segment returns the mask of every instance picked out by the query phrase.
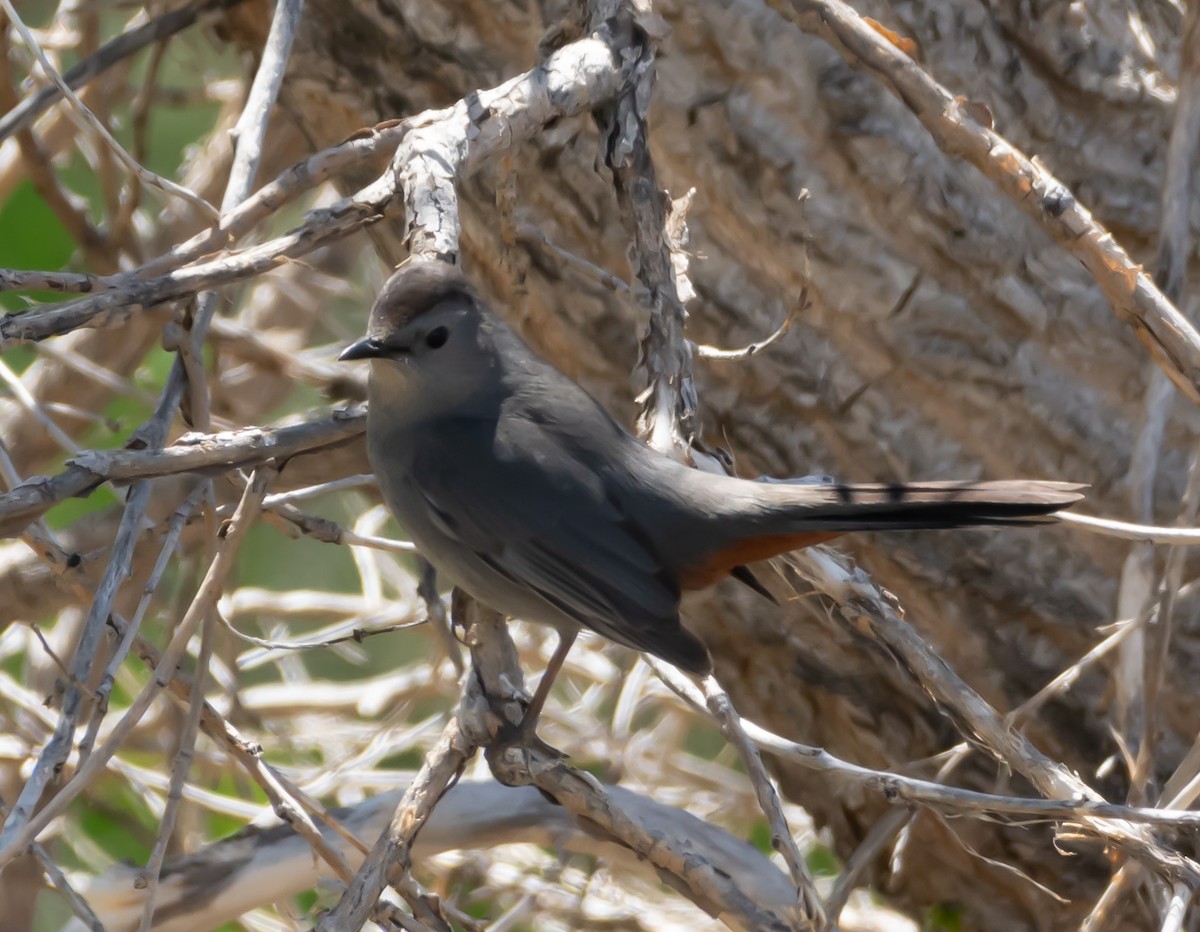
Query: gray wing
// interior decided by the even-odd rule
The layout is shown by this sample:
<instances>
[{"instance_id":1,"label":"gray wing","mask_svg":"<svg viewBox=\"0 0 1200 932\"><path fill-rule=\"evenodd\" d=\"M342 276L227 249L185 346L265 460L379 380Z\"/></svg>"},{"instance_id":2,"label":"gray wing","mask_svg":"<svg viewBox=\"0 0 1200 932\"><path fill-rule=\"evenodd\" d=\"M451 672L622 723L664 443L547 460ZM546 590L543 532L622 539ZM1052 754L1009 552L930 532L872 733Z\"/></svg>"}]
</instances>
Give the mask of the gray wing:
<instances>
[{"instance_id":1,"label":"gray wing","mask_svg":"<svg viewBox=\"0 0 1200 932\"><path fill-rule=\"evenodd\" d=\"M446 532L492 569L532 593L554 611L610 639L639 650L648 651L695 673L710 668L706 648L678 623L679 591L677 582L664 567L647 536L604 488L601 478L584 465L570 436L555 436L552 428L520 418L495 421L460 418L442 421L421 434L412 464L411 481Z\"/></svg>"}]
</instances>

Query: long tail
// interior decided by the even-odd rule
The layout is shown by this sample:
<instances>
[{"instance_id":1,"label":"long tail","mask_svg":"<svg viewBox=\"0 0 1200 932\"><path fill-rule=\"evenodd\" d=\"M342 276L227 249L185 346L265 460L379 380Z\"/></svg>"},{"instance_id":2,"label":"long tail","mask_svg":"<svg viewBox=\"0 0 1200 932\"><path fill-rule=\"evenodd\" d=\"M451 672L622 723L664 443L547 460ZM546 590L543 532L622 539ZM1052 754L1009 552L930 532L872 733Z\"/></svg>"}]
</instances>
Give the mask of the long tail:
<instances>
[{"instance_id":1,"label":"long tail","mask_svg":"<svg viewBox=\"0 0 1200 932\"><path fill-rule=\"evenodd\" d=\"M773 483L768 511L773 513L768 523L777 531L783 525L796 532L902 529L935 529L996 525L1025 525L1054 521L1052 514L1082 499L1081 484L1035 480L984 481L943 481L902 484L811 484Z\"/></svg>"},{"instance_id":2,"label":"long tail","mask_svg":"<svg viewBox=\"0 0 1200 932\"><path fill-rule=\"evenodd\" d=\"M761 591L744 565L815 544L855 531L945 529L983 526L1026 525L1054 522L1053 514L1082 499L1081 485L1056 481L1016 480L1008 481L945 481L904 484L864 484L756 483L726 509L710 538L700 544L701 555L681 573L681 585L687 589L702 588L731 573Z\"/></svg>"}]
</instances>

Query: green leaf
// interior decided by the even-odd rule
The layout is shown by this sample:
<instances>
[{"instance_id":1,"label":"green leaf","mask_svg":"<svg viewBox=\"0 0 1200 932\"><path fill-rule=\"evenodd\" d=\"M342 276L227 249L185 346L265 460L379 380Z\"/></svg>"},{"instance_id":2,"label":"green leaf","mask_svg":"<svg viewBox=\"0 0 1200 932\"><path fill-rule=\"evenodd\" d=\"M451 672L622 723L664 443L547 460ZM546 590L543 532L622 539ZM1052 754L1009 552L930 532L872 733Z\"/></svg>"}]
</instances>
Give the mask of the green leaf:
<instances>
[{"instance_id":1,"label":"green leaf","mask_svg":"<svg viewBox=\"0 0 1200 932\"><path fill-rule=\"evenodd\" d=\"M54 270L62 268L69 260L74 250L74 242L54 213L40 197L29 181L20 184L0 207L0 229L7 231L0 239L0 267L36 270ZM29 299L40 301L55 301L61 299L62 295L52 292L1 292L0 297L0 308L9 311L21 311L29 306ZM6 354L6 362L15 369L22 370L32 356L22 360L15 354Z\"/></svg>"}]
</instances>

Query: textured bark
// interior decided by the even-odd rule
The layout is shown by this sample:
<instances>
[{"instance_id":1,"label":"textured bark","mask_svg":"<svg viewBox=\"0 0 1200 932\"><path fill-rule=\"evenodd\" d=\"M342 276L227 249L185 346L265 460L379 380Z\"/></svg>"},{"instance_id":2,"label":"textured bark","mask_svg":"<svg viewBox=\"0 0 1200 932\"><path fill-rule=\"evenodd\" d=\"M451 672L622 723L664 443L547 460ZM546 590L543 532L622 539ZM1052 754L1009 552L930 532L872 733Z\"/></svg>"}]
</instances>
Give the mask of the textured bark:
<instances>
[{"instance_id":1,"label":"textured bark","mask_svg":"<svg viewBox=\"0 0 1200 932\"><path fill-rule=\"evenodd\" d=\"M814 305L779 345L749 361L701 363L697 375L707 436L735 451L742 474L827 472L851 479L1037 476L1090 482L1089 511L1124 514L1124 486L1149 360L1080 266L973 169L947 158L902 104L822 42L799 33L760 3L669 0L654 7L671 27L661 46L651 132L659 179L674 197L693 187L691 339L740 346L773 330L802 286L802 256L808 248ZM990 109L999 132L1049 165L1138 258L1149 259L1155 240L1180 17L1168 5L956 2L859 3L857 9L916 41L918 58L946 87ZM1124 546L1059 528L1022 532L860 536L845 546L903 603L910 617L952 666L1002 712L1016 706L1096 642L1096 626L1110 620ZM924 760L961 740L903 669L834 623L811 598L778 609L729 583L689 601L685 617L714 649L719 673L742 713L782 733L873 767L932 773ZM555 9L531 23L528 4L460 0L443 4L334 2L310 2L291 66L284 107L314 146L328 146L363 125L437 106L531 66ZM1047 830L958 822L951 831L980 853L1015 865L1068 900L1059 904L1023 880L966 855L942 822L918 816L897 874L880 858L874 880L909 909L951 899L965 905L965 927L1061 927L1077 921L1108 880L1109 868L1094 849L1069 860L1056 851ZM463 191L464 263L536 345L597 394L627 424L632 418L630 381L639 324L634 306L532 247L524 282L513 281L497 218L497 166ZM630 275L610 178L595 169L600 141L587 119L563 123L516 157L517 215L560 245L624 277ZM1103 663L1027 727L1040 746L1116 799L1124 796L1119 767L1099 781L1095 769L1117 750L1109 734ZM880 800L841 795L821 778L780 765L784 789L831 829L840 855L849 857L887 808ZM1200 722L1184 689L1198 663L1192 612L1185 611L1171 663L1161 777L1178 761ZM1182 406L1172 423L1156 496L1165 520L1177 498L1196 415ZM1010 781L978 753L955 777L969 787L998 788ZM1141 16L1147 41L1135 43L1125 14Z\"/></svg>"},{"instance_id":2,"label":"textured bark","mask_svg":"<svg viewBox=\"0 0 1200 932\"><path fill-rule=\"evenodd\" d=\"M946 156L899 100L821 41L803 34L756 0L664 0L654 6L669 28L661 40L650 136L658 178L673 198L697 189L690 213L692 301L688 335L697 342L736 347L764 337L782 320L803 286L806 252L813 305L771 350L744 361L696 363L706 439L734 451L742 475L828 473L850 480L1041 477L1090 482L1089 512L1125 516L1128 472L1151 362L1080 265L975 170ZM1152 261L1182 19L1170 4L1110 0L1082 5L1048 0L860 1L855 8L916 42L916 57L944 86L991 111L997 131L1050 167L1139 260ZM1097 642L1097 626L1110 621L1126 545L1060 528L1021 531L859 536L843 545L905 606L908 616L951 666L1002 713L1017 706ZM565 267L545 246L504 244L496 190L515 166L515 217L569 250L628 280L627 242L593 122L574 118L476 176L461 193L464 265L533 343L631 424L640 319L636 303ZM448 104L535 65L541 40L571 4L450 0L440 3L308 0L280 103L287 117L261 181L304 150L332 145L364 126ZM909 675L873 643L837 624L813 597L773 606L731 582L687 600L685 618L713 649L719 676L742 714L782 734L870 767L931 776L931 758L963 739ZM918 814L897 863L878 857L868 879L913 914L944 900L962 905L964 928L1064 928L1078 923L1107 883L1112 867L1095 846L1064 858L1047 828L942 821ZM1116 801L1124 798L1123 768L1095 773L1115 753L1104 660L1024 727L1037 745ZM848 859L891 807L777 761L782 788L831 831L839 856ZM1181 604L1166 686L1159 779L1168 776L1200 727L1188 687L1200 666L1195 604ZM241 321L295 347L311 339L319 308L292 306L276 275ZM1173 516L1198 416L1182 403L1168 426L1155 497L1161 522ZM159 331L143 314L135 326L69 337L118 372L133 369ZM54 448L18 407L0 399L0 433L21 453L22 472L45 469ZM215 399L214 413L237 421L285 397L287 378L258 372L235 394ZM282 476L284 487L366 470L361 443L326 458L300 458ZM271 5L248 2L230 13L221 36L253 52L262 45ZM970 788L1027 793L1029 788L978 752L952 778ZM12 593L49 584L49 573L27 559L5 578ZM81 390L79 380L55 382L62 369L46 360L38 396L70 398ZM370 232L378 251L391 262L405 255L395 228L379 223ZM341 275L352 269L349 253L338 246L308 264ZM1065 899L1059 903L1024 879L971 856L963 847L1014 866ZM48 592L27 599L32 615L52 611L59 599Z\"/></svg>"}]
</instances>

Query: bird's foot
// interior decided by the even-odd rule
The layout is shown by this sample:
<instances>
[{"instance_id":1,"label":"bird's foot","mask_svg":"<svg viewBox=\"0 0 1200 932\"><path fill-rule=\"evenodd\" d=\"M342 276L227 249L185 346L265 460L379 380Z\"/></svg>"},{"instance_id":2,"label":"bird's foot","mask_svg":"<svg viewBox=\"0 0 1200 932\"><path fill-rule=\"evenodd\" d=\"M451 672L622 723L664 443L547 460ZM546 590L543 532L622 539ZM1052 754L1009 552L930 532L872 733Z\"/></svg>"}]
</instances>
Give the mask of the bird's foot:
<instances>
[{"instance_id":1,"label":"bird's foot","mask_svg":"<svg viewBox=\"0 0 1200 932\"><path fill-rule=\"evenodd\" d=\"M485 749L485 758L494 777L501 783L508 786L536 785L533 771L563 760L567 757L565 753L542 740L536 733L536 720L527 716L520 723L510 724L501 730L490 745Z\"/></svg>"},{"instance_id":2,"label":"bird's foot","mask_svg":"<svg viewBox=\"0 0 1200 932\"><path fill-rule=\"evenodd\" d=\"M510 723L501 729L494 743L497 746L507 748L525 748L553 759L566 759L568 754L548 744L537 735L537 726L541 716L527 711L520 722L515 724Z\"/></svg>"}]
</instances>

